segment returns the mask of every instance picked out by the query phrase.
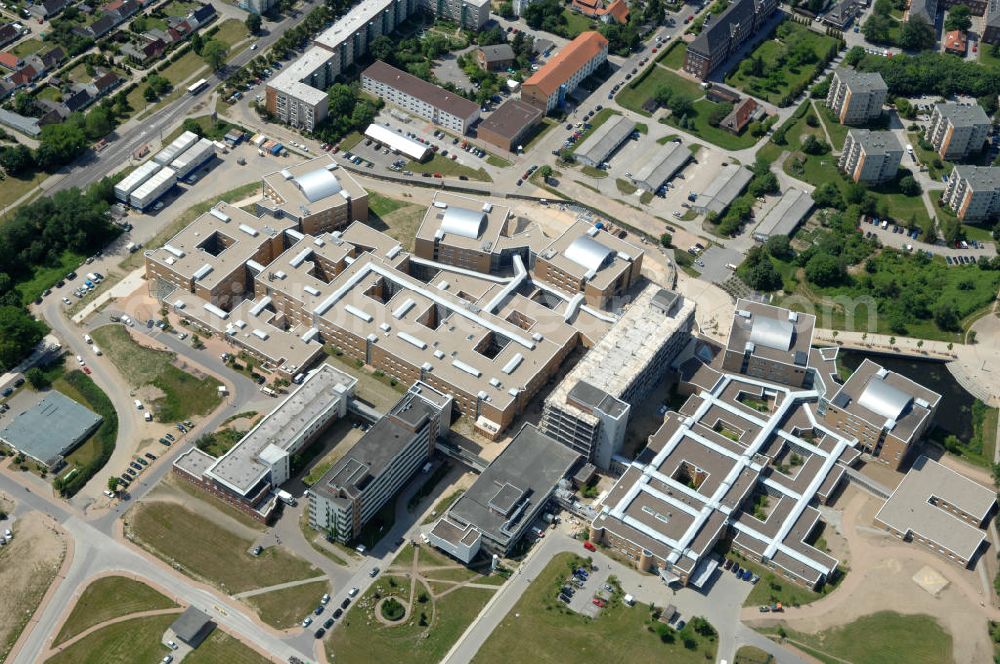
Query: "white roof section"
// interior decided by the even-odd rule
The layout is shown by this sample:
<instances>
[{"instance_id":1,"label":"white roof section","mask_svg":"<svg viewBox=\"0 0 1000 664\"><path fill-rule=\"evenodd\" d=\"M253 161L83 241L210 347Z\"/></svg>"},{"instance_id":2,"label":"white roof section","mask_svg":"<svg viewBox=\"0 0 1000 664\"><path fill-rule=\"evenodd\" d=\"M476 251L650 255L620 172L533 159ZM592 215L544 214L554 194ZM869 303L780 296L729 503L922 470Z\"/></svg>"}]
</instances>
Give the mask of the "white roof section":
<instances>
[{"instance_id":1,"label":"white roof section","mask_svg":"<svg viewBox=\"0 0 1000 664\"><path fill-rule=\"evenodd\" d=\"M595 271L600 269L608 257L613 253L611 249L586 234L571 242L564 252L565 257L589 271Z\"/></svg>"},{"instance_id":2,"label":"white roof section","mask_svg":"<svg viewBox=\"0 0 1000 664\"><path fill-rule=\"evenodd\" d=\"M371 124L365 131L365 135L373 140L388 146L393 150L413 160L420 161L424 159L428 153L429 149L426 145L416 142L381 125L375 124Z\"/></svg>"},{"instance_id":3,"label":"white roof section","mask_svg":"<svg viewBox=\"0 0 1000 664\"><path fill-rule=\"evenodd\" d=\"M297 186L310 202L316 202L340 192L343 188L340 182L332 172L325 168L320 168L308 172L294 179Z\"/></svg>"},{"instance_id":4,"label":"white roof section","mask_svg":"<svg viewBox=\"0 0 1000 664\"><path fill-rule=\"evenodd\" d=\"M297 98L310 105L315 106L323 102L327 95L326 91L317 89L310 86L302 81L311 77L313 73L325 66L334 57L332 53L322 48L311 46L299 59L285 67L274 76L268 84L274 89Z\"/></svg>"},{"instance_id":5,"label":"white roof section","mask_svg":"<svg viewBox=\"0 0 1000 664\"><path fill-rule=\"evenodd\" d=\"M471 239L476 239L481 235L487 220L486 214L481 210L474 210L457 206L448 206L444 212L440 228L444 233L457 235Z\"/></svg>"},{"instance_id":6,"label":"white roof section","mask_svg":"<svg viewBox=\"0 0 1000 664\"><path fill-rule=\"evenodd\" d=\"M764 316L754 316L750 337L752 343L783 351L791 350L794 332L794 326L792 322Z\"/></svg>"},{"instance_id":7,"label":"white roof section","mask_svg":"<svg viewBox=\"0 0 1000 664\"><path fill-rule=\"evenodd\" d=\"M898 421L905 410L912 401L912 396L885 381L877 375L871 378L858 400L859 404L875 413L884 417L888 420Z\"/></svg>"}]
</instances>

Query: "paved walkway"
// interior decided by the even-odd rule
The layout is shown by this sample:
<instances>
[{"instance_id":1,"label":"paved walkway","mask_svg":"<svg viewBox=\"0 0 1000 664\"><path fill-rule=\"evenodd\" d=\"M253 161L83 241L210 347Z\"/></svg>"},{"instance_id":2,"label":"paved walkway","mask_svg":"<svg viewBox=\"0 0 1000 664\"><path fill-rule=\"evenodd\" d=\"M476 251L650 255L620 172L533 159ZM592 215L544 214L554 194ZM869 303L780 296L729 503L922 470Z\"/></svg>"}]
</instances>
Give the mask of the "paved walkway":
<instances>
[{"instance_id":1,"label":"paved walkway","mask_svg":"<svg viewBox=\"0 0 1000 664\"><path fill-rule=\"evenodd\" d=\"M171 608L145 611L128 614L107 620L92 626L80 633L52 648L42 655L42 659L46 660L93 633L111 625L136 619L166 615L179 614L186 610L182 607L175 607Z\"/></svg>"},{"instance_id":2,"label":"paved walkway","mask_svg":"<svg viewBox=\"0 0 1000 664\"><path fill-rule=\"evenodd\" d=\"M242 592L231 595L234 599L243 599L272 592L309 584L315 582L329 580L325 574L320 576L297 580Z\"/></svg>"}]
</instances>

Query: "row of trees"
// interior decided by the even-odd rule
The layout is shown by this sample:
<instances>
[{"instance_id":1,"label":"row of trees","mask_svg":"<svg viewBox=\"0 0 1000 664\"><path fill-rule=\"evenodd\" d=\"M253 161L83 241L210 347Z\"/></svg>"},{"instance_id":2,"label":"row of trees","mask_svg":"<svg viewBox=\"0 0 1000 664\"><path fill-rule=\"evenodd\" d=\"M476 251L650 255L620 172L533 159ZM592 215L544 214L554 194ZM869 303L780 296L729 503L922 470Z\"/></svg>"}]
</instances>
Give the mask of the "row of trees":
<instances>
[{"instance_id":1,"label":"row of trees","mask_svg":"<svg viewBox=\"0 0 1000 664\"><path fill-rule=\"evenodd\" d=\"M924 95L933 95L947 98L958 94L974 96L978 98L995 97L1000 93L1000 70L990 67L983 67L976 63L967 61L954 55L938 53L922 53L918 55L901 54L891 58L866 55L862 47L853 47L845 57L845 63L863 71L880 73L887 85L890 95L900 97L916 97Z\"/></svg>"}]
</instances>

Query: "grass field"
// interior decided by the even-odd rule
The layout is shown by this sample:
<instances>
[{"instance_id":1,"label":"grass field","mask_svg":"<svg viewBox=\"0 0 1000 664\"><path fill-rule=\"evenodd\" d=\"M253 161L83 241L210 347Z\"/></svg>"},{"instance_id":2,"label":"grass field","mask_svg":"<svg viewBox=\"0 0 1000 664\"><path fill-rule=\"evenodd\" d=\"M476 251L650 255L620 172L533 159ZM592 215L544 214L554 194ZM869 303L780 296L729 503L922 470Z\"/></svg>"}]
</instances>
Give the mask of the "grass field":
<instances>
[{"instance_id":1,"label":"grass field","mask_svg":"<svg viewBox=\"0 0 1000 664\"><path fill-rule=\"evenodd\" d=\"M493 180L482 167L476 169L463 165L449 157L444 157L435 152L430 160L422 163L411 160L407 164L405 168L417 173L439 173L445 177L454 177L465 176L470 180L489 182Z\"/></svg>"},{"instance_id":2,"label":"grass field","mask_svg":"<svg viewBox=\"0 0 1000 664\"><path fill-rule=\"evenodd\" d=\"M20 58L24 58L41 51L44 45L42 41L34 38L29 38L17 44L11 49L14 54Z\"/></svg>"},{"instance_id":3,"label":"grass field","mask_svg":"<svg viewBox=\"0 0 1000 664\"><path fill-rule=\"evenodd\" d=\"M673 91L682 93L691 98L696 99L703 96L703 92L697 83L688 80L662 67L654 66L649 73L640 79L625 86L618 94L616 98L617 103L626 108L649 118L651 114L642 109L642 105L651 98L661 86L667 86Z\"/></svg>"},{"instance_id":4,"label":"grass field","mask_svg":"<svg viewBox=\"0 0 1000 664\"><path fill-rule=\"evenodd\" d=\"M93 331L92 336L133 388L139 388L151 385L162 391L165 396L150 401L147 405L154 413L159 422L172 422L211 412L222 400L216 388L222 383L209 376L200 377L174 366L175 354L146 348L132 341L124 327L119 325L109 325Z\"/></svg>"},{"instance_id":5,"label":"grass field","mask_svg":"<svg viewBox=\"0 0 1000 664\"><path fill-rule=\"evenodd\" d=\"M141 504L132 511L127 528L137 543L169 563L176 563L187 574L214 584L230 594L318 576L319 570L280 547L269 547L258 557L249 554L252 540L239 536L182 506L164 502Z\"/></svg>"},{"instance_id":6,"label":"grass field","mask_svg":"<svg viewBox=\"0 0 1000 664\"><path fill-rule=\"evenodd\" d=\"M760 58L765 64L765 76L753 76L742 66L737 68L726 77L726 83L772 103L779 104L794 90L811 80L815 72L816 64L823 61L829 52L838 42L835 38L817 33L797 23L786 21L777 30L787 30L788 34L784 40L780 40L776 37L760 44L747 59ZM816 58L814 62L803 64L793 67L787 64L778 68L767 66L780 60L787 51L787 43L793 40L809 46ZM781 75L772 75L778 71Z\"/></svg>"},{"instance_id":7,"label":"grass field","mask_svg":"<svg viewBox=\"0 0 1000 664\"><path fill-rule=\"evenodd\" d=\"M824 103L817 102L815 107L818 111L817 115L833 142L832 148L839 151L842 147L849 131L849 127L838 122L833 113Z\"/></svg>"},{"instance_id":8,"label":"grass field","mask_svg":"<svg viewBox=\"0 0 1000 664\"><path fill-rule=\"evenodd\" d=\"M230 46L230 58L237 54L241 49L233 48L236 44L246 39L250 35L244 22L235 18L231 18L224 21L220 24L219 29L211 38L216 39L224 42Z\"/></svg>"},{"instance_id":9,"label":"grass field","mask_svg":"<svg viewBox=\"0 0 1000 664\"><path fill-rule=\"evenodd\" d=\"M133 619L107 626L78 641L47 660L45 664L131 664L139 662L159 662L170 650L160 642L164 632L177 617L174 615L159 616Z\"/></svg>"},{"instance_id":10,"label":"grass field","mask_svg":"<svg viewBox=\"0 0 1000 664\"><path fill-rule=\"evenodd\" d=\"M177 607L176 603L144 583L123 576L111 576L100 578L88 585L76 602L70 615L66 620L52 644L58 645L93 626L114 618L144 611Z\"/></svg>"},{"instance_id":11,"label":"grass field","mask_svg":"<svg viewBox=\"0 0 1000 664\"><path fill-rule=\"evenodd\" d=\"M324 593L330 592L329 582L323 580L311 583L249 597L244 600L254 608L261 620L277 629L285 629L297 626L306 615L310 615L319 603ZM325 619L328 615L321 615L320 619Z\"/></svg>"},{"instance_id":12,"label":"grass field","mask_svg":"<svg viewBox=\"0 0 1000 664\"><path fill-rule=\"evenodd\" d=\"M38 171L18 177L6 176L0 183L0 207L5 208L38 187L49 175L44 172ZM36 196L42 192L36 192Z\"/></svg>"},{"instance_id":13,"label":"grass field","mask_svg":"<svg viewBox=\"0 0 1000 664\"><path fill-rule=\"evenodd\" d=\"M859 619L846 625L814 634L801 633L785 628L788 640L807 653L828 664L842 664L846 661L869 664L946 664L952 662L952 637L932 617L925 615L903 615L892 612L879 612Z\"/></svg>"},{"instance_id":14,"label":"grass field","mask_svg":"<svg viewBox=\"0 0 1000 664\"><path fill-rule=\"evenodd\" d=\"M684 130L726 150L739 150L751 147L762 138L753 136L746 128L741 134L735 135L720 127L712 126L709 122L709 116L712 110L720 104L706 99L700 99L692 104L692 112L686 116L688 124L693 122L693 126L687 126ZM675 117L671 114L665 118L665 122L671 126L680 128L680 118Z\"/></svg>"},{"instance_id":15,"label":"grass field","mask_svg":"<svg viewBox=\"0 0 1000 664\"><path fill-rule=\"evenodd\" d=\"M735 552L731 552L726 556L736 561L743 569L749 569L760 576L760 581L754 585L750 593L744 601L744 606L756 606L778 602L786 606L798 606L807 604L820 598L824 595L780 577L776 575L767 568Z\"/></svg>"},{"instance_id":16,"label":"grass field","mask_svg":"<svg viewBox=\"0 0 1000 664\"><path fill-rule=\"evenodd\" d=\"M772 655L761 649L754 646L741 646L737 651L734 660L734 664L770 664L774 661Z\"/></svg>"},{"instance_id":17,"label":"grass field","mask_svg":"<svg viewBox=\"0 0 1000 664\"><path fill-rule=\"evenodd\" d=\"M15 289L20 293L22 303L28 304L41 295L47 289L52 287L69 272L75 269L83 262L86 257L66 250L62 255L58 264L53 266L36 266L30 279L20 282Z\"/></svg>"},{"instance_id":18,"label":"grass field","mask_svg":"<svg viewBox=\"0 0 1000 664\"><path fill-rule=\"evenodd\" d=\"M172 0L163 7L163 11L166 16L173 17L183 17L198 7L198 3L194 2L185 2L181 0Z\"/></svg>"},{"instance_id":19,"label":"grass field","mask_svg":"<svg viewBox=\"0 0 1000 664\"><path fill-rule=\"evenodd\" d=\"M268 664L272 661L264 657L232 636L217 628L197 649L184 657L185 664Z\"/></svg>"},{"instance_id":20,"label":"grass field","mask_svg":"<svg viewBox=\"0 0 1000 664\"><path fill-rule=\"evenodd\" d=\"M655 633L648 605L638 604L629 608L615 599L593 620L567 608L555 598L559 587L570 571L570 565L576 566L583 559L573 554L564 553L553 558L487 640L474 659L474 664L507 664L512 652L529 652L534 664L573 662L667 662L671 664L700 664L715 661L716 642L685 630L671 643L666 643ZM692 639L693 649L686 648L682 643L685 637Z\"/></svg>"},{"instance_id":21,"label":"grass field","mask_svg":"<svg viewBox=\"0 0 1000 664\"><path fill-rule=\"evenodd\" d=\"M594 29L595 22L579 13L570 11L569 9L565 9L563 13L567 20L566 33L566 37L570 39L574 38L583 32Z\"/></svg>"},{"instance_id":22,"label":"grass field","mask_svg":"<svg viewBox=\"0 0 1000 664\"><path fill-rule=\"evenodd\" d=\"M398 199L391 198L375 192L370 192L368 199L369 213L377 215L381 217L412 204Z\"/></svg>"},{"instance_id":23,"label":"grass field","mask_svg":"<svg viewBox=\"0 0 1000 664\"><path fill-rule=\"evenodd\" d=\"M679 70L683 69L686 53L686 43L677 41L671 44L669 48L657 57L657 61L670 69Z\"/></svg>"}]
</instances>

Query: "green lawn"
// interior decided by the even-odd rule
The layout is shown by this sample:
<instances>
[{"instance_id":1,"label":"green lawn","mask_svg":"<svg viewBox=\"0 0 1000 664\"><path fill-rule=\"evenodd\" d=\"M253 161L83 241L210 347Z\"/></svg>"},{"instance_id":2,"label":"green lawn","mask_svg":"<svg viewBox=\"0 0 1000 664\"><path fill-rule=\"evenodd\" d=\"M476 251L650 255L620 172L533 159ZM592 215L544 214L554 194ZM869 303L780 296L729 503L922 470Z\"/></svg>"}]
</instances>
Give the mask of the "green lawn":
<instances>
[{"instance_id":1,"label":"green lawn","mask_svg":"<svg viewBox=\"0 0 1000 664\"><path fill-rule=\"evenodd\" d=\"M532 664L575 662L668 662L672 664L702 664L715 661L717 642L696 634L687 627L680 633L663 631L672 642L667 644L654 630L657 622L652 619L648 605L640 604L628 607L615 599L593 620L566 608L556 597L559 588L572 568L584 560L573 554L563 553L553 558L490 636L473 660L474 664L508 664L512 652L531 653ZM682 642L689 638L692 648L687 648Z\"/></svg>"},{"instance_id":2,"label":"green lawn","mask_svg":"<svg viewBox=\"0 0 1000 664\"><path fill-rule=\"evenodd\" d=\"M231 48L230 53L230 58L239 51L232 48L238 43L246 39L250 35L244 22L235 18L231 18L224 21L220 24L219 29L212 37L228 44Z\"/></svg>"},{"instance_id":3,"label":"green lawn","mask_svg":"<svg viewBox=\"0 0 1000 664\"><path fill-rule=\"evenodd\" d=\"M380 217L391 213L401 208L412 205L411 203L397 199L391 198L375 192L370 192L368 196L368 205L369 213L378 215Z\"/></svg>"},{"instance_id":4,"label":"green lawn","mask_svg":"<svg viewBox=\"0 0 1000 664\"><path fill-rule=\"evenodd\" d=\"M41 171L36 171L17 177L7 176L0 180L0 209L4 215L12 211L6 208L37 188L50 175ZM35 197L41 193L35 190Z\"/></svg>"},{"instance_id":5,"label":"green lawn","mask_svg":"<svg viewBox=\"0 0 1000 664\"><path fill-rule=\"evenodd\" d=\"M198 376L174 365L176 354L145 348L132 341L124 327L119 325L109 325L93 331L92 336L134 389L151 385L162 391L164 396L150 401L145 405L154 412L158 421L169 422L187 419L194 415L203 415L213 411L222 400L216 388L222 383L209 376Z\"/></svg>"},{"instance_id":6,"label":"green lawn","mask_svg":"<svg viewBox=\"0 0 1000 664\"><path fill-rule=\"evenodd\" d=\"M770 664L774 661L773 656L761 649L754 646L741 646L737 651L734 660L734 664Z\"/></svg>"},{"instance_id":7,"label":"green lawn","mask_svg":"<svg viewBox=\"0 0 1000 664\"><path fill-rule=\"evenodd\" d=\"M184 17L199 6L197 2L185 2L181 0L173 0L163 7L163 11L166 16L173 17Z\"/></svg>"},{"instance_id":8,"label":"green lawn","mask_svg":"<svg viewBox=\"0 0 1000 664\"><path fill-rule=\"evenodd\" d=\"M795 22L786 21L779 26L778 31L787 30L788 34L783 41L776 37L760 44L746 60L726 77L726 83L755 96L779 105L790 95L807 83L814 77L817 64L823 61L829 52L838 42L835 38L817 33ZM788 49L787 43L793 41L807 45L815 56L815 61L793 67L787 64L777 68L768 65L779 61ZM763 76L755 76L750 71L750 61L755 58L760 58L765 64Z\"/></svg>"},{"instance_id":9,"label":"green lawn","mask_svg":"<svg viewBox=\"0 0 1000 664\"><path fill-rule=\"evenodd\" d=\"M319 570L280 547L267 547L260 556L253 556L249 551L252 541L217 525L209 519L177 504L164 502L155 502L140 505L130 513L126 531L140 545L167 562L178 566L182 572L214 584L230 594L318 576Z\"/></svg>"},{"instance_id":10,"label":"green lawn","mask_svg":"<svg viewBox=\"0 0 1000 664\"><path fill-rule=\"evenodd\" d=\"M30 279L20 282L15 289L20 293L22 303L28 304L41 295L47 289L51 288L68 273L83 263L85 256L66 250L62 255L58 264L51 266L36 266Z\"/></svg>"},{"instance_id":11,"label":"green lawn","mask_svg":"<svg viewBox=\"0 0 1000 664\"><path fill-rule=\"evenodd\" d=\"M682 129L726 150L739 150L751 147L761 140L761 137L755 137L746 128L740 135L735 135L720 127L714 127L708 121L710 113L718 104L707 99L700 99L694 102L692 112L686 116L687 122L694 124ZM681 129L681 118L675 118L672 114L665 117L666 124Z\"/></svg>"},{"instance_id":12,"label":"green lawn","mask_svg":"<svg viewBox=\"0 0 1000 664\"><path fill-rule=\"evenodd\" d=\"M247 597L245 601L252 606L262 620L269 625L277 629L287 629L298 625L305 615L310 615L312 611L320 602L322 596L330 590L328 582L324 580L314 582L253 596ZM319 618L326 619L324 615Z\"/></svg>"},{"instance_id":13,"label":"green lawn","mask_svg":"<svg viewBox=\"0 0 1000 664\"><path fill-rule=\"evenodd\" d=\"M192 51L190 51L159 73L166 78L177 88L179 84L197 72L207 67L204 60ZM185 88L181 88L181 92L185 92Z\"/></svg>"},{"instance_id":14,"label":"green lawn","mask_svg":"<svg viewBox=\"0 0 1000 664\"><path fill-rule=\"evenodd\" d=\"M651 114L642 109L642 105L651 98L661 86L666 86L674 91L681 92L693 99L703 97L703 91L698 84L682 77L660 66L654 66L649 69L649 73L643 75L625 86L618 94L616 98L617 103L625 108L649 117Z\"/></svg>"},{"instance_id":15,"label":"green lawn","mask_svg":"<svg viewBox=\"0 0 1000 664\"><path fill-rule=\"evenodd\" d=\"M778 602L786 606L798 606L806 604L821 598L824 594L813 591L775 574L766 567L748 559L737 552L732 551L726 555L742 567L750 570L760 576L760 581L754 585L750 593L745 600L743 606L756 606Z\"/></svg>"},{"instance_id":16,"label":"green lawn","mask_svg":"<svg viewBox=\"0 0 1000 664\"><path fill-rule=\"evenodd\" d=\"M669 48L659 55L656 60L668 68L676 70L681 70L684 64L686 53L686 43L678 41L671 44Z\"/></svg>"},{"instance_id":17,"label":"green lawn","mask_svg":"<svg viewBox=\"0 0 1000 664\"><path fill-rule=\"evenodd\" d=\"M212 633L196 650L185 656L184 660L185 664L270 664L271 660L261 655L235 638L219 629L215 629Z\"/></svg>"},{"instance_id":18,"label":"green lawn","mask_svg":"<svg viewBox=\"0 0 1000 664\"><path fill-rule=\"evenodd\" d=\"M458 177L464 175L470 180L489 182L493 180L483 168L476 169L463 165L449 157L444 157L434 152L432 158L423 163L410 160L405 168L416 173L438 173L445 177Z\"/></svg>"},{"instance_id":19,"label":"green lawn","mask_svg":"<svg viewBox=\"0 0 1000 664\"><path fill-rule=\"evenodd\" d=\"M917 132L909 132L907 135L909 140L920 163L928 169L928 175L934 180L939 181L942 175L946 176L950 175L953 167L952 163L941 159L939 155L931 149L931 150L926 149L920 145L921 135ZM941 169L935 167L935 161L939 161L942 165Z\"/></svg>"},{"instance_id":20,"label":"green lawn","mask_svg":"<svg viewBox=\"0 0 1000 664\"><path fill-rule=\"evenodd\" d=\"M849 131L849 127L839 123L830 109L823 102L817 102L816 107L818 111L818 117L833 142L832 148L839 151L842 147Z\"/></svg>"},{"instance_id":21,"label":"green lawn","mask_svg":"<svg viewBox=\"0 0 1000 664\"><path fill-rule=\"evenodd\" d=\"M1000 68L1000 55L994 53L994 47L991 45L987 45L983 44L979 51L979 62L986 67Z\"/></svg>"},{"instance_id":22,"label":"green lawn","mask_svg":"<svg viewBox=\"0 0 1000 664\"><path fill-rule=\"evenodd\" d=\"M175 615L158 616L133 619L107 626L89 635L46 660L46 664L134 664L140 662L158 662L170 651L161 641L164 631L177 619Z\"/></svg>"},{"instance_id":23,"label":"green lawn","mask_svg":"<svg viewBox=\"0 0 1000 664\"><path fill-rule=\"evenodd\" d=\"M42 41L34 38L29 38L15 45L11 50L14 54L20 58L24 58L40 51L44 45Z\"/></svg>"},{"instance_id":24,"label":"green lawn","mask_svg":"<svg viewBox=\"0 0 1000 664\"><path fill-rule=\"evenodd\" d=\"M52 645L57 645L84 631L93 626L114 618L144 611L177 607L176 603L144 583L123 576L110 576L100 578L88 585L76 602L70 615L62 626Z\"/></svg>"},{"instance_id":25,"label":"green lawn","mask_svg":"<svg viewBox=\"0 0 1000 664\"><path fill-rule=\"evenodd\" d=\"M892 612L879 612L859 619L846 625L814 634L802 633L786 628L787 638L795 645L824 663L841 664L846 661L869 664L946 664L952 662L952 636L930 615L903 615Z\"/></svg>"},{"instance_id":26,"label":"green lawn","mask_svg":"<svg viewBox=\"0 0 1000 664\"><path fill-rule=\"evenodd\" d=\"M563 13L567 20L566 33L564 36L570 39L574 38L583 32L595 29L595 22L579 13L565 9Z\"/></svg>"}]
</instances>

